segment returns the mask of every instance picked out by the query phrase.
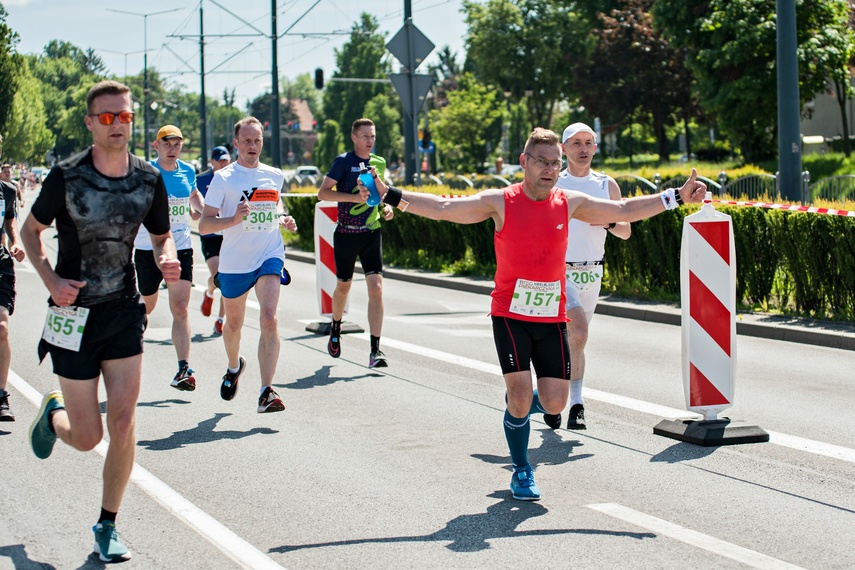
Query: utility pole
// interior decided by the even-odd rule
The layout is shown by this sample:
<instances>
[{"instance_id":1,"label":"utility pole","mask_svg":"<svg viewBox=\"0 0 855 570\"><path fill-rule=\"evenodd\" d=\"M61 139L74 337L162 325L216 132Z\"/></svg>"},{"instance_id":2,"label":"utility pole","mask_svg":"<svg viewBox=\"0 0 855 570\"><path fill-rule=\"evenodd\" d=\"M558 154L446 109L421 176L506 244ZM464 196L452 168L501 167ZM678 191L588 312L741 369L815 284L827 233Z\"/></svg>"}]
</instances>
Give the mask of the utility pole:
<instances>
[{"instance_id":1,"label":"utility pole","mask_svg":"<svg viewBox=\"0 0 855 570\"><path fill-rule=\"evenodd\" d=\"M201 90L200 97L200 116L201 120L200 131L200 158L202 171L206 170L208 165L207 132L206 99L205 82L204 29L203 6L203 0L200 0L199 16L200 20L200 36L199 40L200 52L200 86Z\"/></svg>"},{"instance_id":2,"label":"utility pole","mask_svg":"<svg viewBox=\"0 0 855 570\"><path fill-rule=\"evenodd\" d=\"M798 74L795 0L776 0L777 18L777 77L778 125L779 179L781 198L790 201L801 200L805 202L810 198L802 195L802 165L800 131L800 104Z\"/></svg>"},{"instance_id":3,"label":"utility pole","mask_svg":"<svg viewBox=\"0 0 855 570\"><path fill-rule=\"evenodd\" d=\"M281 152L280 147L281 141L280 122L280 104L278 74L278 59L277 4L277 0L271 0L271 19L272 65L271 110L271 141L272 167L281 168Z\"/></svg>"},{"instance_id":4,"label":"utility pole","mask_svg":"<svg viewBox=\"0 0 855 570\"><path fill-rule=\"evenodd\" d=\"M413 119L416 125L415 129L410 128L406 123L406 112L404 129L405 139L405 183L412 185L420 181L418 176L419 166L417 156L417 118ZM404 23L412 22L412 9L411 0L404 0ZM412 93L412 88L411 77L414 70L411 67L408 71L408 76L410 90ZM407 62L408 68L412 62ZM412 115L417 117L417 112Z\"/></svg>"}]
</instances>

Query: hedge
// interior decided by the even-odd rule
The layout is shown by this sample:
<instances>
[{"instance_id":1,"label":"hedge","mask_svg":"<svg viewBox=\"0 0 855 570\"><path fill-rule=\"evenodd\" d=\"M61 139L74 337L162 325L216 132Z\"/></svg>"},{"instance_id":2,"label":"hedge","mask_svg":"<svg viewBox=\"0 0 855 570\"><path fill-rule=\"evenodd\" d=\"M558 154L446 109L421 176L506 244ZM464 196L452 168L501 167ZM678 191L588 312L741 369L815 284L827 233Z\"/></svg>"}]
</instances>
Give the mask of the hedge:
<instances>
[{"instance_id":1,"label":"hedge","mask_svg":"<svg viewBox=\"0 0 855 570\"><path fill-rule=\"evenodd\" d=\"M824 319L855 320L855 218L747 207L719 206L718 210L733 217L737 265L736 299L741 307ZM630 240L608 238L606 244L606 274L602 291L620 296L661 301L678 301L680 296L680 245L684 217L696 211L698 206L688 206L634 223ZM392 222L383 224L384 258L387 264L401 267L491 276L495 268L492 221L468 225L436 221L397 211ZM291 243L306 251L314 251L313 231L315 195L283 198L299 225L299 234Z\"/></svg>"}]
</instances>

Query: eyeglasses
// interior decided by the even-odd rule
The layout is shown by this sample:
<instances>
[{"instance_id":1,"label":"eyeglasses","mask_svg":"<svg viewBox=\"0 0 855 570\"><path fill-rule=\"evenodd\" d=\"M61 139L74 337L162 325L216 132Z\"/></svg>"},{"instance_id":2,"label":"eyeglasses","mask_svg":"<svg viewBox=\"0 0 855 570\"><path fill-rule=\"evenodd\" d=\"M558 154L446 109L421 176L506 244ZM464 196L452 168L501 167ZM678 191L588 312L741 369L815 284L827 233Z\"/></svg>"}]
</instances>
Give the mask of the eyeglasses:
<instances>
[{"instance_id":1,"label":"eyeglasses","mask_svg":"<svg viewBox=\"0 0 855 570\"><path fill-rule=\"evenodd\" d=\"M105 125L112 125L117 116L120 124L128 124L132 122L135 116L134 112L126 111L117 113L107 112L96 114L89 114L86 116L97 117L100 124Z\"/></svg>"},{"instance_id":2,"label":"eyeglasses","mask_svg":"<svg viewBox=\"0 0 855 570\"><path fill-rule=\"evenodd\" d=\"M525 155L533 159L536 166L542 169L548 168L552 168L559 169L562 167L562 160L557 160L551 161L545 160L540 157L536 157L526 152Z\"/></svg>"}]
</instances>

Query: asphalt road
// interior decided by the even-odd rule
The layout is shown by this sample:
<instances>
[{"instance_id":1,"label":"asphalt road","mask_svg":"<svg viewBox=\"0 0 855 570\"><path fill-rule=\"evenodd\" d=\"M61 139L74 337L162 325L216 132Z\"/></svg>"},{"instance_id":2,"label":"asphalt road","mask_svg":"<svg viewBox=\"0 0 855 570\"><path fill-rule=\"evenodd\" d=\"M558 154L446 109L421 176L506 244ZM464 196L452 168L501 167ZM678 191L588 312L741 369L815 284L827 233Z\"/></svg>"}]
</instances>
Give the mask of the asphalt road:
<instances>
[{"instance_id":1,"label":"asphalt road","mask_svg":"<svg viewBox=\"0 0 855 570\"><path fill-rule=\"evenodd\" d=\"M487 295L386 279L383 345L391 366L383 370L368 370L368 332L345 335L340 360L326 355L326 339L305 330L319 319L314 266L289 260L293 283L281 289L279 321L282 344L276 386L288 409L280 414L257 415L257 307L249 307L242 343L249 366L235 401L221 401L218 388L226 363L221 339L211 336L213 320L200 315L201 287L193 292L191 323L194 332L191 359L199 384L195 393L178 392L168 386L176 369L165 290L146 333L143 386L139 404L137 466L118 520L120 534L135 556L125 568L511 568L522 564L545 568L855 568L855 392L853 351L749 337L739 337L736 405L724 415L770 430L771 443L705 448L653 435L652 429L662 418L686 416L680 374L680 328L670 325L598 315L592 324L586 383L587 432L552 431L534 416L530 452L544 499L536 503L515 502L509 495L509 460L501 426L504 389L491 341ZM47 293L28 262L18 266L18 307L12 318L12 404L19 421L0 425L0 568L101 568L89 555L99 504L103 458L96 452L78 453L59 443L50 459L38 461L28 448L27 433L42 393L58 387L48 360L39 367L34 350L43 325ZM357 274L347 321L367 327L365 283ZM201 286L208 273L199 254L194 281ZM48 230L44 241L56 248Z\"/></svg>"}]
</instances>

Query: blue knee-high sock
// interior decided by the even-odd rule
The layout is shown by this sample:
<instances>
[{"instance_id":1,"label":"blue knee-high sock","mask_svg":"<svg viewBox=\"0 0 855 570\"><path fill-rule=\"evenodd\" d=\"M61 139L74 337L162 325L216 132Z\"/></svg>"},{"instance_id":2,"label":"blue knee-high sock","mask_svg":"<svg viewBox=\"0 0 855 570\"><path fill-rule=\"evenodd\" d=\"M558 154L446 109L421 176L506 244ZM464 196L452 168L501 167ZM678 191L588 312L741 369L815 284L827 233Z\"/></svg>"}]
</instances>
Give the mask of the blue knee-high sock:
<instances>
[{"instance_id":1,"label":"blue knee-high sock","mask_svg":"<svg viewBox=\"0 0 855 570\"><path fill-rule=\"evenodd\" d=\"M530 410L529 415L536 413L548 414L545 410L541 405L539 398L538 391L535 389L533 392L533 398Z\"/></svg>"},{"instance_id":2,"label":"blue knee-high sock","mask_svg":"<svg viewBox=\"0 0 855 570\"><path fill-rule=\"evenodd\" d=\"M515 469L529 465L528 454L528 447L530 431L530 426L529 417L519 418L514 417L506 410L504 416L504 430L510 453L511 460Z\"/></svg>"}]
</instances>

